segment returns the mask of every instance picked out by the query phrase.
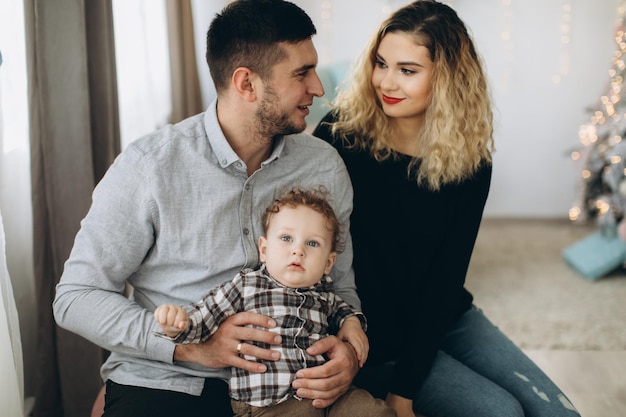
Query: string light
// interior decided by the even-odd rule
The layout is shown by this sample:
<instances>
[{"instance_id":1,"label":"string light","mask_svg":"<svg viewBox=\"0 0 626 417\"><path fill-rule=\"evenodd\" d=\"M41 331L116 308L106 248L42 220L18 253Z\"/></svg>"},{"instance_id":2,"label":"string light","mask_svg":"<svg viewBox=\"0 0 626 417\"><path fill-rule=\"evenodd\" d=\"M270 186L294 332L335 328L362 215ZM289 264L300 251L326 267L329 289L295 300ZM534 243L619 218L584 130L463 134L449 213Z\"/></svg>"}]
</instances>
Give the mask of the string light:
<instances>
[{"instance_id":1,"label":"string light","mask_svg":"<svg viewBox=\"0 0 626 417\"><path fill-rule=\"evenodd\" d=\"M331 54L332 48L332 40L334 36L332 32L333 25L332 20L333 16L332 9L332 1L328 0L323 0L320 5L320 17L322 24L322 33L326 34L325 38L324 47L320 52L320 65L329 65L332 60Z\"/></svg>"},{"instance_id":2,"label":"string light","mask_svg":"<svg viewBox=\"0 0 626 417\"><path fill-rule=\"evenodd\" d=\"M501 78L497 81L499 85L499 89L503 92L508 92L510 89L514 65L515 57L514 30L512 4L512 0L501 0L502 17L502 26L500 32L500 38L505 52L503 56L507 63L502 73Z\"/></svg>"},{"instance_id":3,"label":"string light","mask_svg":"<svg viewBox=\"0 0 626 417\"><path fill-rule=\"evenodd\" d=\"M578 207L572 207L569 211L569 218L571 221L575 221L578 220L581 213L581 209Z\"/></svg>"},{"instance_id":4,"label":"string light","mask_svg":"<svg viewBox=\"0 0 626 417\"><path fill-rule=\"evenodd\" d=\"M393 7L388 3L390 2L385 2L387 3L383 6L382 11L383 15L387 16L388 15L392 13L393 9Z\"/></svg>"},{"instance_id":5,"label":"string light","mask_svg":"<svg viewBox=\"0 0 626 417\"><path fill-rule=\"evenodd\" d=\"M572 9L573 9L571 0L563 0L561 8L562 12L560 30L560 41L563 46L563 50L561 56L561 61L559 71L552 76L553 83L557 84L561 82L563 78L570 73L571 66L569 49L569 45L571 41L571 31Z\"/></svg>"}]
</instances>

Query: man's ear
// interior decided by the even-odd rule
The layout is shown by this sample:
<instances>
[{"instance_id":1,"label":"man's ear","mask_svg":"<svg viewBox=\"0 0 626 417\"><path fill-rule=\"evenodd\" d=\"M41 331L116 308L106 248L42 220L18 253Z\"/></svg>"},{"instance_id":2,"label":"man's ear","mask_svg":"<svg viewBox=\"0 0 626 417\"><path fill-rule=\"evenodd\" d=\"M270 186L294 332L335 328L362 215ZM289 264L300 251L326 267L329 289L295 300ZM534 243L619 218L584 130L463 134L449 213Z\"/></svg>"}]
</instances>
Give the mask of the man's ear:
<instances>
[{"instance_id":1,"label":"man's ear","mask_svg":"<svg viewBox=\"0 0 626 417\"><path fill-rule=\"evenodd\" d=\"M261 236L258 241L259 254L259 258L261 262L266 262L266 258L267 242L266 238L263 236Z\"/></svg>"},{"instance_id":2,"label":"man's ear","mask_svg":"<svg viewBox=\"0 0 626 417\"><path fill-rule=\"evenodd\" d=\"M253 102L252 101L256 100L256 95L255 80L258 79L258 76L248 68L244 67L239 67L233 72L232 79L232 83L235 89L239 95L247 101Z\"/></svg>"}]
</instances>

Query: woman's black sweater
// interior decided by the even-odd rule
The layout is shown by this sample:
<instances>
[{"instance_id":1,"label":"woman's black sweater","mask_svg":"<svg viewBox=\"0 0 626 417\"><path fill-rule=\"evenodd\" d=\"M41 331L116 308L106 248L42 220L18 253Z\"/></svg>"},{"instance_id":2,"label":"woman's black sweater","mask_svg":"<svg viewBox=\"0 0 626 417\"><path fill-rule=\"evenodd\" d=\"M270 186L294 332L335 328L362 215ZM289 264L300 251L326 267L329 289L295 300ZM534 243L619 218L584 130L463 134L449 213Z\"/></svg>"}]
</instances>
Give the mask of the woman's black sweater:
<instances>
[{"instance_id":1,"label":"woman's black sweater","mask_svg":"<svg viewBox=\"0 0 626 417\"><path fill-rule=\"evenodd\" d=\"M378 162L367 151L345 148L341 141L332 137L329 126L323 122L333 121L328 114L313 133L335 146L346 164L354 190L354 206L350 227L354 250L354 266L357 288L368 323L368 333L371 349L366 366L380 364L393 360L397 362L389 391L406 398L412 398L427 375L444 336L453 324L472 305L472 296L464 287L466 274L488 194L492 170L491 164L484 164L473 177L460 183L444 185L436 192L418 184L406 173L410 157L403 155Z\"/></svg>"}]
</instances>

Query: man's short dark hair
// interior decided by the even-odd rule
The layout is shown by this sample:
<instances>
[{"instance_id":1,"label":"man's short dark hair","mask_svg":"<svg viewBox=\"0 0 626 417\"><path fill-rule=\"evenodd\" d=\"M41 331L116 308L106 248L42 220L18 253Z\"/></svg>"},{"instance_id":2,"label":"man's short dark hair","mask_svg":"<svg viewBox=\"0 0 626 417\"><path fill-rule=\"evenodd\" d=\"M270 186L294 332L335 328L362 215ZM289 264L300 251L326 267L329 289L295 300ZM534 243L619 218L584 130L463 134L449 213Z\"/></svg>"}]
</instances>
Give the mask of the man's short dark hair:
<instances>
[{"instance_id":1,"label":"man's short dark hair","mask_svg":"<svg viewBox=\"0 0 626 417\"><path fill-rule=\"evenodd\" d=\"M263 80L269 78L272 66L281 61L285 56L284 50L277 45L282 42L295 43L309 39L316 33L316 28L306 12L293 3L282 0L238 0L231 3L218 13L212 22L207 33L207 43L206 58L214 84L218 93L227 88L234 70L239 67L245 67L259 74Z\"/></svg>"}]
</instances>

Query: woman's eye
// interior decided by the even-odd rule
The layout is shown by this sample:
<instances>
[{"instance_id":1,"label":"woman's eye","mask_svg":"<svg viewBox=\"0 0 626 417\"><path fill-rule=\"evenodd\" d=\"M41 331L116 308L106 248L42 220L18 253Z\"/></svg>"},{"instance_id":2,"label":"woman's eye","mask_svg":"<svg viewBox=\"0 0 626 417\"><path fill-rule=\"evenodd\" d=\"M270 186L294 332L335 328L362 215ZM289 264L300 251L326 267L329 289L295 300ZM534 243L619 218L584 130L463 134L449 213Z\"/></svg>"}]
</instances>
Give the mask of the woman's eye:
<instances>
[{"instance_id":1,"label":"woman's eye","mask_svg":"<svg viewBox=\"0 0 626 417\"><path fill-rule=\"evenodd\" d=\"M410 69L405 68L401 69L401 71L402 73L407 75L411 75L415 73L415 71Z\"/></svg>"},{"instance_id":2,"label":"woman's eye","mask_svg":"<svg viewBox=\"0 0 626 417\"><path fill-rule=\"evenodd\" d=\"M380 68L386 68L386 64L382 61L378 60L375 62L375 66L379 67Z\"/></svg>"}]
</instances>

